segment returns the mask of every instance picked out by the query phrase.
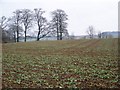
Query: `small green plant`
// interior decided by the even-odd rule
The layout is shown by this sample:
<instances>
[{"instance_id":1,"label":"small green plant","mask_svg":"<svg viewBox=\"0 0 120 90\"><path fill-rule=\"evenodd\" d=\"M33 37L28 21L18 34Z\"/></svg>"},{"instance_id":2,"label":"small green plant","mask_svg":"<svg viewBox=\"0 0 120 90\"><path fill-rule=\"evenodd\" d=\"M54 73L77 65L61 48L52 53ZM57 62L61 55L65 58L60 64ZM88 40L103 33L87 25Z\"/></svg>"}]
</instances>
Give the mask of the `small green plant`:
<instances>
[{"instance_id":1,"label":"small green plant","mask_svg":"<svg viewBox=\"0 0 120 90\"><path fill-rule=\"evenodd\" d=\"M59 87L66 88L64 87L74 88L79 87L83 88L88 87L94 87L94 86L106 88L111 87L116 87L118 79L118 72L117 74L118 68L117 59L116 55L118 54L117 51L118 44L117 43L118 39L103 39L99 40L95 39L91 40L88 39L84 40L80 39L82 40L71 40L65 41L67 40L59 41L45 41L35 42L17 43L3 44L2 68L2 70L3 88L7 88L10 87L14 88L19 87L28 87L33 88L37 87L44 88L51 88L55 87L55 88Z\"/></svg>"}]
</instances>

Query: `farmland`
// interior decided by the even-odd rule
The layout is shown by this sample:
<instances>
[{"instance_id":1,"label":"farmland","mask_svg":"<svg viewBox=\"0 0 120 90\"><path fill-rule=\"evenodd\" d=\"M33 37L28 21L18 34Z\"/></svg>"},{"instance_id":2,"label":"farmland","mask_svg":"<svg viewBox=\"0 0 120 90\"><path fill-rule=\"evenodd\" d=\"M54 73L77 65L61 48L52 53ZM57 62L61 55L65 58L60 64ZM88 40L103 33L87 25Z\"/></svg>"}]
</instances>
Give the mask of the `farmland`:
<instances>
[{"instance_id":1,"label":"farmland","mask_svg":"<svg viewBox=\"0 0 120 90\"><path fill-rule=\"evenodd\" d=\"M45 41L33 42L21 43L23 42L17 43L11 43L3 44L2 63L2 76L3 74L2 86L8 88L12 87L15 88L22 88L20 87L26 88L24 87L31 88L66 88L64 87L73 88L89 88L93 87L112 88L116 88L118 85L117 80L118 82L118 62L117 58L118 54L118 39L91 39L93 40L86 39L82 39L80 40L71 40L65 41L67 40L59 41Z\"/></svg>"}]
</instances>

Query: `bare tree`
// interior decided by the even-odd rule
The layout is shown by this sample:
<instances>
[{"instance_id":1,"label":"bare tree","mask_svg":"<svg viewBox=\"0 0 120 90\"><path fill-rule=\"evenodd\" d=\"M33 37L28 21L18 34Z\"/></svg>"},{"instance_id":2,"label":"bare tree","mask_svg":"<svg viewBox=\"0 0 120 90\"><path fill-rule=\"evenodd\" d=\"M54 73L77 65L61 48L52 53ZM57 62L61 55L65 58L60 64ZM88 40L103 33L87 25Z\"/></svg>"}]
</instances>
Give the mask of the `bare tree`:
<instances>
[{"instance_id":1,"label":"bare tree","mask_svg":"<svg viewBox=\"0 0 120 90\"><path fill-rule=\"evenodd\" d=\"M57 34L57 40L62 40L63 36L63 33L67 33L68 35L68 32L66 28L67 28L67 25L66 20L68 20L67 15L63 10L59 9L58 9L52 12L52 21L51 21L53 25L52 28L53 26L53 30L54 28Z\"/></svg>"},{"instance_id":2,"label":"bare tree","mask_svg":"<svg viewBox=\"0 0 120 90\"><path fill-rule=\"evenodd\" d=\"M6 26L7 28L8 19L4 16L3 15L0 19L0 26L2 30L5 30Z\"/></svg>"},{"instance_id":3,"label":"bare tree","mask_svg":"<svg viewBox=\"0 0 120 90\"><path fill-rule=\"evenodd\" d=\"M29 30L32 26L33 15L31 10L27 9L23 9L22 12L22 22L24 26L24 27L25 40L24 40L26 43L27 34L27 30Z\"/></svg>"},{"instance_id":4,"label":"bare tree","mask_svg":"<svg viewBox=\"0 0 120 90\"><path fill-rule=\"evenodd\" d=\"M101 39L102 38L102 34L100 30L98 33L98 38Z\"/></svg>"},{"instance_id":5,"label":"bare tree","mask_svg":"<svg viewBox=\"0 0 120 90\"><path fill-rule=\"evenodd\" d=\"M8 30L2 30L2 29L1 27L2 33L2 38L1 38L3 43L12 42L14 42L12 33Z\"/></svg>"},{"instance_id":6,"label":"bare tree","mask_svg":"<svg viewBox=\"0 0 120 90\"><path fill-rule=\"evenodd\" d=\"M46 18L42 16L44 15L43 14L46 12L41 9L42 8L37 9L38 8L34 9L34 18L36 19L34 19L38 27L38 31L37 40L38 41L42 38L43 38L49 34L50 32L50 23L48 23Z\"/></svg>"},{"instance_id":7,"label":"bare tree","mask_svg":"<svg viewBox=\"0 0 120 90\"><path fill-rule=\"evenodd\" d=\"M94 27L93 26L89 26L87 32L88 36L89 34L90 39L93 39L94 38L95 30L94 32Z\"/></svg>"},{"instance_id":8,"label":"bare tree","mask_svg":"<svg viewBox=\"0 0 120 90\"><path fill-rule=\"evenodd\" d=\"M3 38L3 36L6 37L3 35L1 34L5 31L3 31L6 27L7 25L6 24L7 20L6 22L6 17L4 16L3 15L0 19L0 42L2 42Z\"/></svg>"},{"instance_id":9,"label":"bare tree","mask_svg":"<svg viewBox=\"0 0 120 90\"><path fill-rule=\"evenodd\" d=\"M21 27L21 21L22 19L21 12L22 14L21 10L17 10L13 12L14 14L14 15L10 20L10 22L11 20L10 25L14 25L16 30L15 30L17 35L15 36L17 36L16 39L17 37L17 42L19 42L19 38L20 30L19 31L20 28L18 27ZM14 27L12 26L8 28L12 28L11 27L13 28Z\"/></svg>"},{"instance_id":10,"label":"bare tree","mask_svg":"<svg viewBox=\"0 0 120 90\"><path fill-rule=\"evenodd\" d=\"M12 36L14 40L16 43L16 39L17 29L19 30L19 35L21 31L22 33L23 29L22 26L17 26L14 24L9 24L8 27L8 31L10 32L11 38Z\"/></svg>"},{"instance_id":11,"label":"bare tree","mask_svg":"<svg viewBox=\"0 0 120 90\"><path fill-rule=\"evenodd\" d=\"M0 25L1 31L2 37L1 35L2 39L2 42L10 42L14 39L11 37L13 37L12 33L9 29L9 23L11 20L9 17L8 19L4 16L2 16L0 20Z\"/></svg>"},{"instance_id":12,"label":"bare tree","mask_svg":"<svg viewBox=\"0 0 120 90\"><path fill-rule=\"evenodd\" d=\"M0 25L0 44L2 41L2 31L3 31Z\"/></svg>"}]
</instances>

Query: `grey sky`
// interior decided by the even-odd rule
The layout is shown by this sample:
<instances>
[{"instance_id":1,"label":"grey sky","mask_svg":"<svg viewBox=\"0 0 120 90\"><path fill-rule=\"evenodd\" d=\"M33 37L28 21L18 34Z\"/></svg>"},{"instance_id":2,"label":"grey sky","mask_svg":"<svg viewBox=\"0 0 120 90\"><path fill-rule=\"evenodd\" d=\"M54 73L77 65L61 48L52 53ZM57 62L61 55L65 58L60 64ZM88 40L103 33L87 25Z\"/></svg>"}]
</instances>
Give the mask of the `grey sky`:
<instances>
[{"instance_id":1,"label":"grey sky","mask_svg":"<svg viewBox=\"0 0 120 90\"><path fill-rule=\"evenodd\" d=\"M46 16L49 21L51 18L50 12L57 9L63 9L67 14L69 19L68 22L68 30L70 34L74 33L76 35L82 35L86 34L86 30L90 24L94 26L96 31L117 31L118 29L118 1L120 0L0 0L0 16L8 16L6 17L12 16L12 12L16 10L16 9L20 9L27 8L33 10L35 8L41 8L46 11L45 17Z\"/></svg>"}]
</instances>

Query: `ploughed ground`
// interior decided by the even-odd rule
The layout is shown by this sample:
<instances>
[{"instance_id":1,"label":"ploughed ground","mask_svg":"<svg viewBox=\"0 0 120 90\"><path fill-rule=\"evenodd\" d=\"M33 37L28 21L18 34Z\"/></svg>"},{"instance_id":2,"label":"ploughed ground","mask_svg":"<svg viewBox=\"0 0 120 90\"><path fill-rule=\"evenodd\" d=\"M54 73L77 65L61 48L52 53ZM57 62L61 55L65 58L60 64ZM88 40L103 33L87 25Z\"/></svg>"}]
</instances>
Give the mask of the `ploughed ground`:
<instances>
[{"instance_id":1,"label":"ploughed ground","mask_svg":"<svg viewBox=\"0 0 120 90\"><path fill-rule=\"evenodd\" d=\"M2 71L2 87L5 88L26 88L24 87L31 88L66 88L64 87L73 88L89 88L93 87L102 88L115 88L119 87L118 82L118 39L93 39L91 40L87 39L83 39L79 40L71 40L65 41L67 40L59 41L45 41L33 42L21 43L23 42L17 43L13 43L3 44L3 48Z\"/></svg>"}]
</instances>

